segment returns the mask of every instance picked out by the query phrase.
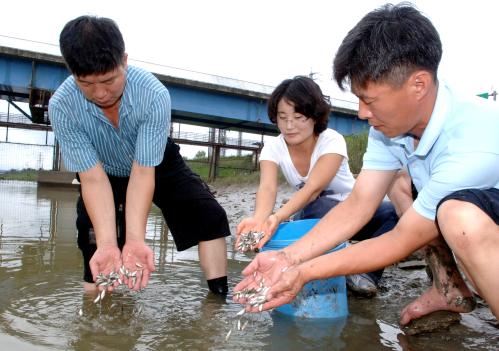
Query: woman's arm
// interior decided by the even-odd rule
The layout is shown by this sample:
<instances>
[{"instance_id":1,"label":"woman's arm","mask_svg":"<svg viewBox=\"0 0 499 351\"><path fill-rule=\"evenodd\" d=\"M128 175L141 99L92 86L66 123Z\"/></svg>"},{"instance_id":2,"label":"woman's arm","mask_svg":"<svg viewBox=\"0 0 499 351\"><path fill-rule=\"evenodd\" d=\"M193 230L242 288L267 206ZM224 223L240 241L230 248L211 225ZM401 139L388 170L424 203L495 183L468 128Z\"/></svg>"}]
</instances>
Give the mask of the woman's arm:
<instances>
[{"instance_id":1,"label":"woman's arm","mask_svg":"<svg viewBox=\"0 0 499 351\"><path fill-rule=\"evenodd\" d=\"M272 212L274 208L276 199L278 183L278 165L272 161L262 160L260 163L260 181L256 196L256 200L255 209L252 217L243 219L237 226L236 233L238 236L249 231L261 231L265 221ZM237 248L238 241L237 240L236 246Z\"/></svg>"},{"instance_id":2,"label":"woman's arm","mask_svg":"<svg viewBox=\"0 0 499 351\"><path fill-rule=\"evenodd\" d=\"M302 188L294 194L288 202L275 213L279 223L288 218L295 213L302 209L308 204L317 198L319 194L323 191L336 175L336 174L340 167L344 157L338 154L323 154L317 161L310 173L308 180Z\"/></svg>"},{"instance_id":3,"label":"woman's arm","mask_svg":"<svg viewBox=\"0 0 499 351\"><path fill-rule=\"evenodd\" d=\"M260 180L259 187L256 194L256 201L254 213L254 218L263 221L272 213L275 205L278 185L278 165L271 161L260 161Z\"/></svg>"}]
</instances>

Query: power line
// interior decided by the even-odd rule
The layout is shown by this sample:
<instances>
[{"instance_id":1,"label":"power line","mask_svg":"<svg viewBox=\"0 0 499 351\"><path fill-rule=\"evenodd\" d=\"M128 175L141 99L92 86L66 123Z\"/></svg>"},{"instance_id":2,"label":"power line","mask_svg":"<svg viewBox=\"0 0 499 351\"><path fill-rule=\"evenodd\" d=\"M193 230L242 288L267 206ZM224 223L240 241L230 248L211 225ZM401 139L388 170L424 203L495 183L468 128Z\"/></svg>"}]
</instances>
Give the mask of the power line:
<instances>
[{"instance_id":1,"label":"power line","mask_svg":"<svg viewBox=\"0 0 499 351\"><path fill-rule=\"evenodd\" d=\"M59 44L55 44L46 42L33 40L24 38L22 38L0 34L1 37L18 40L35 43L40 44L48 45L56 47L59 47Z\"/></svg>"},{"instance_id":2,"label":"power line","mask_svg":"<svg viewBox=\"0 0 499 351\"><path fill-rule=\"evenodd\" d=\"M257 85L268 88L273 88L275 87L263 84L250 81L241 80L219 75L212 74L204 72L171 66L163 64L145 60L137 59L130 57L129 60L140 63L152 65L191 73L214 77L233 81L237 81ZM55 44L47 42L40 41L2 34L0 34L0 37L38 44L46 45L59 48L59 44ZM331 100L341 101L346 102L352 104L357 104L357 102L332 97ZM319 72L314 72L311 70L309 74L310 78L316 80L315 76L319 74Z\"/></svg>"}]
</instances>

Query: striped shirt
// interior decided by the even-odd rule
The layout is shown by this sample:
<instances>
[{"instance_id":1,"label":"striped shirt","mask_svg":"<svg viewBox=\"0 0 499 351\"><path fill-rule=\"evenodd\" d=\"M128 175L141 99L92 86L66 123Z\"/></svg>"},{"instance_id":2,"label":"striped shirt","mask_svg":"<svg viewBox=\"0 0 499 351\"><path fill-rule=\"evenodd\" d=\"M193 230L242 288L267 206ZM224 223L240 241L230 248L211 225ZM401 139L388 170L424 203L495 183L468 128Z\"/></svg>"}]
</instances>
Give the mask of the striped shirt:
<instances>
[{"instance_id":1,"label":"striped shirt","mask_svg":"<svg viewBox=\"0 0 499 351\"><path fill-rule=\"evenodd\" d=\"M156 166L162 161L170 126L171 114L171 105L168 91L159 80L150 73L137 67L128 66L126 74L126 83L119 109L119 128L114 127L98 106L86 99L77 85L73 76L68 77L57 90L50 100L49 107L49 114L55 136L61 147L62 155L65 166L69 171L78 172L83 172L95 166L100 162L103 166L106 173L115 176L129 176L133 160L143 166Z\"/></svg>"}]
</instances>

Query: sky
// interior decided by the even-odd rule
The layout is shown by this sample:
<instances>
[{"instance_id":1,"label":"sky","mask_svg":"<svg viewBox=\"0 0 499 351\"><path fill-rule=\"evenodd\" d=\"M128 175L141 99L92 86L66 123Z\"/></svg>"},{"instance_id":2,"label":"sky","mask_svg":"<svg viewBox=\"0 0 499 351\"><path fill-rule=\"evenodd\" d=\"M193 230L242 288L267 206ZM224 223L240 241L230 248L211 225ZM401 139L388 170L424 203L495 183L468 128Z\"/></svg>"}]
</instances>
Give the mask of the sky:
<instances>
[{"instance_id":1,"label":"sky","mask_svg":"<svg viewBox=\"0 0 499 351\"><path fill-rule=\"evenodd\" d=\"M109 17L117 22L123 34L130 59L148 62L273 86L294 75L314 73L323 90L334 98L356 101L352 94L341 94L331 79L333 57L344 36L366 13L382 5L386 1L368 0L335 1L329 0L286 1L272 0L235 1L231 0L174 0L168 1L146 0L137 1L119 0L59 0L43 1L26 0L21 3L24 10L19 11L19 3L11 1L2 4L2 19L0 23L0 35L25 39L52 44L53 53L59 53L57 45L59 33L66 22L82 14L90 14ZM450 1L420 0L412 2L431 19L441 36L444 52L440 70L441 78L469 93L476 94L499 88L499 45L497 45L499 21L499 3L495 1ZM0 37L0 45L7 39Z\"/></svg>"},{"instance_id":2,"label":"sky","mask_svg":"<svg viewBox=\"0 0 499 351\"><path fill-rule=\"evenodd\" d=\"M9 1L2 4L2 18L0 22L0 45L11 46L56 54L60 54L57 43L60 31L66 22L82 14L88 14L109 17L115 20L123 33L130 64L146 62L276 87L283 80L300 74L307 75L312 73L324 92L331 96L333 104L346 100L355 104L358 100L348 92L341 92L332 80L332 63L335 52L350 29L368 12L382 5L386 1L368 0L335 1L331 0L253 0L249 1L219 0L172 0L168 1L146 0L137 1L121 0L54 0L44 1L26 0L21 3ZM429 18L440 33L444 52L439 71L440 79L467 94L477 94L499 90L499 57L498 32L499 2L491 0L477 1L456 1L416 0L412 3Z\"/></svg>"}]
</instances>

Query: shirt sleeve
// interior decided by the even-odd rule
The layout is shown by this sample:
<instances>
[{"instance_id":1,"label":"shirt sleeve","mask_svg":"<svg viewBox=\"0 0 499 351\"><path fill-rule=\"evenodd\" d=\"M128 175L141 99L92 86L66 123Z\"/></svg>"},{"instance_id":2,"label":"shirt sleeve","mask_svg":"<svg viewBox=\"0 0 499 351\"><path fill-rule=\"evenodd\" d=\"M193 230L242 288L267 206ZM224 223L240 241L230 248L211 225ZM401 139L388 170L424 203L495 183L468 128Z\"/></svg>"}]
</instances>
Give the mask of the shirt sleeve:
<instances>
[{"instance_id":1,"label":"shirt sleeve","mask_svg":"<svg viewBox=\"0 0 499 351\"><path fill-rule=\"evenodd\" d=\"M55 107L49 104L49 113L55 137L59 143L61 150L62 158L66 169L72 172L82 172L94 167L99 162L99 158L97 152L85 132L78 125L72 117L72 112L62 106Z\"/></svg>"},{"instance_id":2,"label":"shirt sleeve","mask_svg":"<svg viewBox=\"0 0 499 351\"><path fill-rule=\"evenodd\" d=\"M414 209L423 216L433 221L436 216L436 207L442 198L455 191L467 189L485 189L499 186L499 154L495 153L477 152L455 152L449 149L447 157L441 157L442 161L434 165L431 172L430 179L422 188L418 193L418 197L413 204Z\"/></svg>"},{"instance_id":3,"label":"shirt sleeve","mask_svg":"<svg viewBox=\"0 0 499 351\"><path fill-rule=\"evenodd\" d=\"M345 140L343 136L337 132L333 130L328 130L331 132L321 134L322 139L317 146L318 150L317 155L319 157L325 154L337 154L343 157L348 160L347 146Z\"/></svg>"},{"instance_id":4,"label":"shirt sleeve","mask_svg":"<svg viewBox=\"0 0 499 351\"><path fill-rule=\"evenodd\" d=\"M402 165L400 161L391 151L389 146L391 142L382 133L377 131L373 128L370 128L367 149L363 157L363 164L362 169L371 170L381 170L385 171L390 170L397 170L402 168Z\"/></svg>"},{"instance_id":5,"label":"shirt sleeve","mask_svg":"<svg viewBox=\"0 0 499 351\"><path fill-rule=\"evenodd\" d=\"M171 105L169 92L165 89L158 97L151 106L139 128L136 146L135 159L139 165L151 167L160 164L163 159L167 140L169 134L171 117Z\"/></svg>"},{"instance_id":6,"label":"shirt sleeve","mask_svg":"<svg viewBox=\"0 0 499 351\"><path fill-rule=\"evenodd\" d=\"M259 159L261 161L265 160L266 161L271 161L279 165L280 164L280 160L281 158L278 149L278 145L279 137L274 137L274 138L267 141L264 145L261 152Z\"/></svg>"}]
</instances>

